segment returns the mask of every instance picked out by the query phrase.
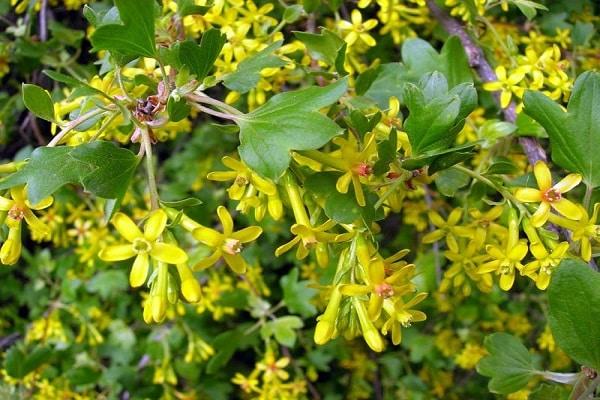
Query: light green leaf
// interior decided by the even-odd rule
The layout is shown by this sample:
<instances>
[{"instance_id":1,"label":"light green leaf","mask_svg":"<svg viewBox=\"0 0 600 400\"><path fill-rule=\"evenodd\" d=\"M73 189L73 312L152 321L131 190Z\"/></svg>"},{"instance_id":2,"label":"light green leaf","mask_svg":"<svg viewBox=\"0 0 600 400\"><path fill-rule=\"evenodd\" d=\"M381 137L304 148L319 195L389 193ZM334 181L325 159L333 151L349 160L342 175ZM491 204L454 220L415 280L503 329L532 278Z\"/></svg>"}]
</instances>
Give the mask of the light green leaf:
<instances>
[{"instance_id":1,"label":"light green leaf","mask_svg":"<svg viewBox=\"0 0 600 400\"><path fill-rule=\"evenodd\" d=\"M238 66L235 72L225 75L223 79L223 83L227 88L241 93L245 93L256 86L260 77L260 73L264 68L279 67L287 64L280 57L271 54L281 46L282 41L277 41L259 52L243 60Z\"/></svg>"},{"instance_id":2,"label":"light green leaf","mask_svg":"<svg viewBox=\"0 0 600 400\"><path fill-rule=\"evenodd\" d=\"M568 105L566 112L556 103L540 92L534 91L527 91L524 96L525 113L532 117L544 127L550 139L552 160L558 165L569 171L582 174L586 182L594 187L600 186L600 154L597 150L597 145L600 141L600 73L590 71L584 73L577 78Z\"/></svg>"},{"instance_id":3,"label":"light green leaf","mask_svg":"<svg viewBox=\"0 0 600 400\"><path fill-rule=\"evenodd\" d=\"M488 387L492 393L507 394L515 392L526 386L530 379L539 372L534 366L532 358L526 347L521 343L519 339L509 334L503 333L495 333L486 337L484 341L484 345L489 354L480 361L477 366L477 373L491 378Z\"/></svg>"},{"instance_id":4,"label":"light green leaf","mask_svg":"<svg viewBox=\"0 0 600 400\"><path fill-rule=\"evenodd\" d=\"M155 53L154 0L115 0L115 4L119 12L119 17L123 24L118 24L112 23L99 26L92 35L90 39L92 43L94 50L108 50L126 56L135 56L154 57Z\"/></svg>"},{"instance_id":5,"label":"light green leaf","mask_svg":"<svg viewBox=\"0 0 600 400\"><path fill-rule=\"evenodd\" d=\"M290 312L296 313L306 318L310 317L316 314L317 310L315 306L311 303L312 298L317 294L317 290L309 287L309 281L298 281L299 276L299 272L297 268L293 268L287 275L282 277L280 281L280 284L283 290L283 301Z\"/></svg>"},{"instance_id":6,"label":"light green leaf","mask_svg":"<svg viewBox=\"0 0 600 400\"><path fill-rule=\"evenodd\" d=\"M554 337L559 347L578 363L600 371L600 274L590 269L589 265L580 260L570 259L564 259L553 276L548 292L549 308L549 323Z\"/></svg>"},{"instance_id":7,"label":"light green leaf","mask_svg":"<svg viewBox=\"0 0 600 400\"><path fill-rule=\"evenodd\" d=\"M273 335L282 346L293 347L296 341L297 336L296 331L304 326L302 319L296 316L284 316L268 322L261 327L261 336L266 340Z\"/></svg>"},{"instance_id":8,"label":"light green leaf","mask_svg":"<svg viewBox=\"0 0 600 400\"><path fill-rule=\"evenodd\" d=\"M4 179L0 181L0 190L27 183L27 192L30 203L36 204L68 183L81 184L86 191L107 199L120 198L124 195L138 162L137 157L131 151L115 146L112 142L98 141L74 147L41 147L34 150L26 166Z\"/></svg>"},{"instance_id":9,"label":"light green leaf","mask_svg":"<svg viewBox=\"0 0 600 400\"><path fill-rule=\"evenodd\" d=\"M453 197L457 191L466 186L470 181L469 176L463 172L455 168L450 168L439 172L437 174L434 181L439 192L444 195L449 197Z\"/></svg>"},{"instance_id":10,"label":"light green leaf","mask_svg":"<svg viewBox=\"0 0 600 400\"><path fill-rule=\"evenodd\" d=\"M184 98L180 98L179 100L175 100L171 95L167 102L167 110L169 117L170 122L176 122L180 121L184 119L189 115L191 111L191 107Z\"/></svg>"},{"instance_id":11,"label":"light green leaf","mask_svg":"<svg viewBox=\"0 0 600 400\"><path fill-rule=\"evenodd\" d=\"M249 113L239 118L236 122L240 128L240 143L239 152L241 157L247 165L263 176L277 181L290 164L290 150L303 150L316 149L324 145L333 137L341 133L342 129L333 121L317 111L335 102L344 94L347 88L347 80L343 79L324 87L312 87L290 92L281 93L272 97L264 105Z\"/></svg>"},{"instance_id":12,"label":"light green leaf","mask_svg":"<svg viewBox=\"0 0 600 400\"><path fill-rule=\"evenodd\" d=\"M33 84L22 84L22 95L24 104L33 114L42 119L52 122L54 119L54 106L49 93L45 89Z\"/></svg>"}]
</instances>

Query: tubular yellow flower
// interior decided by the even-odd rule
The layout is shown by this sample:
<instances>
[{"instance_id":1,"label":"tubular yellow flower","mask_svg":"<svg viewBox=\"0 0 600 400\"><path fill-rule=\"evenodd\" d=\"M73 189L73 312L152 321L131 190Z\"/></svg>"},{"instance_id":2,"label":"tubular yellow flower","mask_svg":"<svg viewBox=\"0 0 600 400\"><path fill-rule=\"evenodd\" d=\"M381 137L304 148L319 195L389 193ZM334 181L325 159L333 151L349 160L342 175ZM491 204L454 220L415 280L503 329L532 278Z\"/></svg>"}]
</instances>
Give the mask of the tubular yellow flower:
<instances>
[{"instance_id":1,"label":"tubular yellow flower","mask_svg":"<svg viewBox=\"0 0 600 400\"><path fill-rule=\"evenodd\" d=\"M545 290L548 286L550 282L550 277L554 270L564 258L569 248L568 242L562 242L559 244L549 253L544 245L540 242L535 242L530 244L530 249L535 258L536 259L525 265L522 271L524 275L528 276L534 280L538 289Z\"/></svg>"},{"instance_id":2,"label":"tubular yellow flower","mask_svg":"<svg viewBox=\"0 0 600 400\"><path fill-rule=\"evenodd\" d=\"M581 219L576 221L565 218L555 214L550 214L549 221L572 231L573 235L572 239L576 242L580 242L581 256L585 261L589 261L592 255L591 240L600 241L600 225L597 225L597 221L600 210L600 203L595 203L591 218L589 217L587 212L582 205L577 205L582 215Z\"/></svg>"},{"instance_id":3,"label":"tubular yellow flower","mask_svg":"<svg viewBox=\"0 0 600 400\"><path fill-rule=\"evenodd\" d=\"M248 184L252 185L261 192L269 196L273 196L277 195L277 190L275 185L270 181L261 177L249 168L242 162L226 155L222 160L223 164L233 171L217 171L209 173L207 179L218 181L234 181L228 191L230 198L234 200L240 200L246 192Z\"/></svg>"},{"instance_id":4,"label":"tubular yellow flower","mask_svg":"<svg viewBox=\"0 0 600 400\"><path fill-rule=\"evenodd\" d=\"M48 197L44 199L37 204L33 205L28 201L25 186L17 186L10 189L11 199L0 196L0 211L6 211L8 218L19 222L24 219L32 231L36 231L41 234L48 234L48 227L41 222L35 215L32 210L42 210L53 204L53 197Z\"/></svg>"},{"instance_id":5,"label":"tubular yellow flower","mask_svg":"<svg viewBox=\"0 0 600 400\"><path fill-rule=\"evenodd\" d=\"M356 297L352 297L352 303L357 314L362 333L366 343L374 351L379 352L383 351L384 347L384 342L382 338L377 329L369 317L364 303Z\"/></svg>"},{"instance_id":6,"label":"tubular yellow flower","mask_svg":"<svg viewBox=\"0 0 600 400\"><path fill-rule=\"evenodd\" d=\"M518 218L514 209L511 209L509 216L509 231L505 249L503 250L498 246L490 244L486 246L486 252L491 256L493 260L480 265L477 271L479 274L483 274L495 271L497 275L500 274L500 289L507 291L513 286L515 278L515 269L522 271L523 267L521 260L527 255L528 248L525 240L519 240Z\"/></svg>"},{"instance_id":7,"label":"tubular yellow flower","mask_svg":"<svg viewBox=\"0 0 600 400\"><path fill-rule=\"evenodd\" d=\"M130 286L137 287L143 285L148 275L151 258L164 263L177 265L186 262L188 258L187 254L181 249L173 244L158 242L166 226L167 218L166 212L160 209L152 212L149 216L144 226L143 234L135 223L126 215L118 212L113 218L112 223L120 234L130 243L107 246L100 251L99 256L102 260L110 262L124 260L135 257L130 274Z\"/></svg>"},{"instance_id":8,"label":"tubular yellow flower","mask_svg":"<svg viewBox=\"0 0 600 400\"><path fill-rule=\"evenodd\" d=\"M20 257L21 253L22 244L21 243L21 226L20 222L15 221L8 218L6 222L9 228L8 238L3 244L0 250L0 262L5 265L12 265L16 263Z\"/></svg>"},{"instance_id":9,"label":"tubular yellow flower","mask_svg":"<svg viewBox=\"0 0 600 400\"><path fill-rule=\"evenodd\" d=\"M562 215L573 220L580 220L583 216L581 210L573 203L567 199L563 198L563 194L569 191L580 183L582 178L579 174L570 174L553 186L550 170L544 161L538 161L534 166L534 173L539 189L529 188L520 188L516 190L515 196L519 201L526 202L539 202L540 204L537 210L531 218L531 222L534 227L540 227L546 223L550 214L550 209L552 208Z\"/></svg>"},{"instance_id":10,"label":"tubular yellow flower","mask_svg":"<svg viewBox=\"0 0 600 400\"><path fill-rule=\"evenodd\" d=\"M232 218L227 209L220 205L217 210L218 217L221 223L223 230L223 234L217 231L198 224L186 217L190 221L182 222L182 225L192 227L192 234L194 238L215 250L209 257L195 264L194 269L202 269L207 268L215 263L222 257L230 268L235 272L239 274L246 272L247 265L241 254L243 248L243 244L256 240L262 233L262 228L255 226L248 227L236 232L233 231L234 227Z\"/></svg>"},{"instance_id":11,"label":"tubular yellow flower","mask_svg":"<svg viewBox=\"0 0 600 400\"><path fill-rule=\"evenodd\" d=\"M354 9L351 14L351 22L343 20L339 21L338 25L341 30L349 32L345 35L344 39L349 47L356 43L359 39L368 46L372 47L376 45L375 39L369 34L367 32L373 29L379 22L375 19L370 19L364 22L361 14L359 10Z\"/></svg>"},{"instance_id":12,"label":"tubular yellow flower","mask_svg":"<svg viewBox=\"0 0 600 400\"><path fill-rule=\"evenodd\" d=\"M199 283L186 263L177 264L177 270L180 278L181 284L181 292L186 301L190 303L196 303L200 301L202 296L201 288Z\"/></svg>"},{"instance_id":13,"label":"tubular yellow flower","mask_svg":"<svg viewBox=\"0 0 600 400\"><path fill-rule=\"evenodd\" d=\"M438 229L435 230L423 236L422 243L433 243L445 237L448 248L453 252L458 252L457 236L470 237L474 236L469 229L461 226L457 226L461 219L462 215L462 208L456 208L451 212L446 222L436 211L429 211L429 217L431 221Z\"/></svg>"},{"instance_id":14,"label":"tubular yellow flower","mask_svg":"<svg viewBox=\"0 0 600 400\"><path fill-rule=\"evenodd\" d=\"M317 323L315 328L314 339L315 343L321 345L326 343L331 339L335 332L337 316L340 306L342 295L338 286L333 288L328 304L324 313L317 318Z\"/></svg>"},{"instance_id":15,"label":"tubular yellow flower","mask_svg":"<svg viewBox=\"0 0 600 400\"><path fill-rule=\"evenodd\" d=\"M414 273L415 267L413 264L407 265L386 278L385 274L384 263L380 258L370 264L368 268L368 283L364 285L352 284L345 284L340 287L341 294L352 296L358 296L370 294L368 309L368 314L370 318L374 320L378 318L380 314L384 300L395 296L399 296L411 292L414 288L413 284L407 283L398 286L398 282L407 282L406 277Z\"/></svg>"}]
</instances>

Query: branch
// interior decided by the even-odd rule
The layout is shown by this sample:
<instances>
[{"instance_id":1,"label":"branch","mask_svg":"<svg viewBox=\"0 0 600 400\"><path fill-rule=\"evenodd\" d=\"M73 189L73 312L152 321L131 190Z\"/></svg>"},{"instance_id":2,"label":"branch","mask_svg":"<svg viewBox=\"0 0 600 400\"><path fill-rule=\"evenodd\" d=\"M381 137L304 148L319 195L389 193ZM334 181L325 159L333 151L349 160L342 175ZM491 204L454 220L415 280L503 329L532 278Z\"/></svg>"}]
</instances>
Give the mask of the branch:
<instances>
[{"instance_id":1,"label":"branch","mask_svg":"<svg viewBox=\"0 0 600 400\"><path fill-rule=\"evenodd\" d=\"M426 2L431 13L450 35L454 35L459 37L468 58L470 66L476 69L479 76L483 82L490 82L497 81L497 77L493 69L486 59L482 48L477 45L460 22L450 16L442 9L438 6L434 0L427 0ZM538 161L547 161L547 156L544 150L535 138L525 137L520 137L519 142L528 158L530 164L533 165ZM506 108L502 109L505 121L512 123L516 122L516 112L514 102L511 102ZM494 92L494 97L499 106L500 92Z\"/></svg>"}]
</instances>

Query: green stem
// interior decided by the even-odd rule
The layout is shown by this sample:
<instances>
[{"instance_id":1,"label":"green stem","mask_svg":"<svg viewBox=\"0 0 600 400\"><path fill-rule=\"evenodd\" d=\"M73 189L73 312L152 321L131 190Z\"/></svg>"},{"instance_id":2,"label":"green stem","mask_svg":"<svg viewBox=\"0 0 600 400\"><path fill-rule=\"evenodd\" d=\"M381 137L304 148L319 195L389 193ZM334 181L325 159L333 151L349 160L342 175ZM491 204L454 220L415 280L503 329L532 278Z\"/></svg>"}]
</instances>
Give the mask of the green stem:
<instances>
[{"instance_id":1,"label":"green stem","mask_svg":"<svg viewBox=\"0 0 600 400\"><path fill-rule=\"evenodd\" d=\"M53 139L48 143L47 147L53 147L59 144L66 135L72 130L84 122L92 118L102 114L106 112L106 110L101 108L97 108L89 112L78 117L74 120L68 123L59 133L55 135Z\"/></svg>"},{"instance_id":2,"label":"green stem","mask_svg":"<svg viewBox=\"0 0 600 400\"><path fill-rule=\"evenodd\" d=\"M151 207L153 211L159 208L159 196L155 176L153 159L152 146L147 128L143 126L142 131L142 141L145 151L146 167L148 178L148 186L150 194L151 200Z\"/></svg>"},{"instance_id":3,"label":"green stem","mask_svg":"<svg viewBox=\"0 0 600 400\"><path fill-rule=\"evenodd\" d=\"M213 105L218 108L222 111L224 111L233 115L237 115L241 116L244 115L242 112L231 106L219 100L210 97L201 92L199 94L188 96L193 100L201 103Z\"/></svg>"},{"instance_id":4,"label":"green stem","mask_svg":"<svg viewBox=\"0 0 600 400\"><path fill-rule=\"evenodd\" d=\"M521 213L529 216L531 215L529 211L523 205L519 200L515 198L513 194L503 187L498 185L486 177L477 172L464 167L460 165L456 165L453 167L464 173L472 178L477 180L491 187L503 196L507 201L511 202L514 206L518 208Z\"/></svg>"},{"instance_id":5,"label":"green stem","mask_svg":"<svg viewBox=\"0 0 600 400\"><path fill-rule=\"evenodd\" d=\"M590 212L591 196L592 198L593 189L592 185L586 182L585 181L586 189L583 201L583 205L586 211Z\"/></svg>"}]
</instances>

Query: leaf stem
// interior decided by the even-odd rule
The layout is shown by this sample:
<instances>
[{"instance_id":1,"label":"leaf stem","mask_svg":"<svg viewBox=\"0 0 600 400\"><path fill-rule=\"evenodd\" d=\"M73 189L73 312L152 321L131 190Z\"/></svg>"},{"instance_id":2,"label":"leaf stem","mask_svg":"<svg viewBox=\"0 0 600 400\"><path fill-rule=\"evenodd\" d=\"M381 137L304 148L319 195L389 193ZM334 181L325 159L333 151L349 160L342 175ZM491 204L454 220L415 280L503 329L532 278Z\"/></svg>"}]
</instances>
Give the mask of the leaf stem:
<instances>
[{"instance_id":1,"label":"leaf stem","mask_svg":"<svg viewBox=\"0 0 600 400\"><path fill-rule=\"evenodd\" d=\"M70 122L57 134L54 137L47 145L47 147L54 147L59 144L64 137L72 130L84 122L94 117L102 114L108 111L100 107L78 117L74 120Z\"/></svg>"},{"instance_id":2,"label":"leaf stem","mask_svg":"<svg viewBox=\"0 0 600 400\"><path fill-rule=\"evenodd\" d=\"M511 202L514 206L518 208L521 213L530 216L530 212L526 209L520 201L516 199L512 193L511 193L505 188L495 183L491 180L477 172L469 169L461 165L456 165L453 167L464 173L472 178L477 180L492 188L502 195L507 201Z\"/></svg>"},{"instance_id":3,"label":"leaf stem","mask_svg":"<svg viewBox=\"0 0 600 400\"><path fill-rule=\"evenodd\" d=\"M200 103L209 104L215 106L221 110L229 113L233 115L244 115L243 113L232 106L226 103L208 96L201 92L196 92L193 94L188 95L188 98L192 100Z\"/></svg>"},{"instance_id":4,"label":"leaf stem","mask_svg":"<svg viewBox=\"0 0 600 400\"><path fill-rule=\"evenodd\" d=\"M236 121L240 119L241 118L237 115L233 115L233 114L216 111L198 104L193 104L193 107L200 111L201 111L207 114L215 116L220 118L225 119Z\"/></svg>"}]
</instances>

